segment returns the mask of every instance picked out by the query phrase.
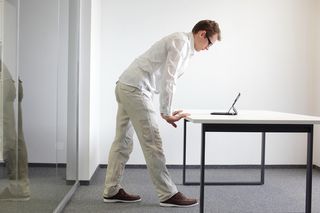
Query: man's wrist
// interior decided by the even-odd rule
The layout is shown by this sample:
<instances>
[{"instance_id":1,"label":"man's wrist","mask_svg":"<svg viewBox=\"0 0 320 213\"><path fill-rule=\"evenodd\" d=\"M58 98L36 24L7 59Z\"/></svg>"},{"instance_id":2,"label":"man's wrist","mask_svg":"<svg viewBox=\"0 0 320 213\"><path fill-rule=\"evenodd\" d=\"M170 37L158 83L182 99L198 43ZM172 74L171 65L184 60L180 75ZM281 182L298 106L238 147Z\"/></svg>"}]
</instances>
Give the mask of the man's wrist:
<instances>
[{"instance_id":1,"label":"man's wrist","mask_svg":"<svg viewBox=\"0 0 320 213\"><path fill-rule=\"evenodd\" d=\"M161 117L166 120L168 119L169 115L167 115L163 113L161 113Z\"/></svg>"}]
</instances>

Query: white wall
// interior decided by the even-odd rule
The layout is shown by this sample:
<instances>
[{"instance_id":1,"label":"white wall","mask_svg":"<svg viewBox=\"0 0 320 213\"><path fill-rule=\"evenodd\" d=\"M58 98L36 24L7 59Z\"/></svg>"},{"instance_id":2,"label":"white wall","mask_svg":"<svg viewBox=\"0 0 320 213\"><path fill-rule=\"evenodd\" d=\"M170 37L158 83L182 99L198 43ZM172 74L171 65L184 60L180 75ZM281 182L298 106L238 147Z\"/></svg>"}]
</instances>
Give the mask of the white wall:
<instances>
[{"instance_id":1,"label":"white wall","mask_svg":"<svg viewBox=\"0 0 320 213\"><path fill-rule=\"evenodd\" d=\"M93 0L91 7L91 49L90 80L90 124L98 123L100 118L100 80L101 60L100 56L101 52L101 24L102 20L101 15L101 0ZM96 168L100 163L100 126L96 125L91 125L90 128L90 163L91 167L90 168L90 174L92 175Z\"/></svg>"},{"instance_id":2,"label":"white wall","mask_svg":"<svg viewBox=\"0 0 320 213\"><path fill-rule=\"evenodd\" d=\"M224 0L201 0L194 2L188 2L181 0L172 1L168 0L154 1L140 0L136 1L114 0L104 0L102 4L102 40L100 84L100 105L101 111L99 127L101 128L99 136L101 143L101 163L107 163L108 152L114 136L115 129L116 103L114 95L114 87L118 77L134 58L141 54L155 42L165 35L177 31L190 31L196 22L202 19L214 19L220 24L222 32L222 42L214 45L208 52L199 53L194 56L185 74L178 82L174 108L196 109L201 108L214 109L227 109L238 91L243 93L237 105L238 110L249 109L274 110L287 112L313 114L315 101L314 94L312 47L315 41L311 39L313 13L313 3L318 0L284 0L280 1L272 0L242 0L238 1ZM207 162L215 164L240 164L259 163L260 137L256 134L235 134L229 135L216 133L208 135L212 142L207 145ZM267 134L266 164L305 164L306 135ZM168 164L182 164L182 121L177 129L173 129L158 117ZM188 140L188 163L195 164L199 162L199 126L190 128ZM129 164L144 164L144 159L137 139ZM155 102L158 109L157 96Z\"/></svg>"},{"instance_id":3,"label":"white wall","mask_svg":"<svg viewBox=\"0 0 320 213\"><path fill-rule=\"evenodd\" d=\"M18 59L17 51L18 41L17 37L18 15L18 0L7 0L3 2L3 11L4 15L3 24L3 59L2 57L3 62L6 66L10 73L13 78L16 79L17 73L17 57Z\"/></svg>"},{"instance_id":4,"label":"white wall","mask_svg":"<svg viewBox=\"0 0 320 213\"><path fill-rule=\"evenodd\" d=\"M20 54L19 75L23 81L24 91L24 98L22 103L23 111L23 123L29 161L31 163L48 163L65 162L66 155L67 95L67 71L68 51L67 47L68 29L68 2L55 0L24 0L20 2Z\"/></svg>"},{"instance_id":5,"label":"white wall","mask_svg":"<svg viewBox=\"0 0 320 213\"><path fill-rule=\"evenodd\" d=\"M2 50L3 30L3 21L2 21L4 16L3 15L3 0L0 0L0 58L2 62ZM0 120L0 161L4 160L3 159L3 125ZM1 84L0 87L0 97L3 97L3 88ZM0 114L4 112L1 111L3 110L0 106ZM0 66L2 66L1 63ZM2 101L1 98L0 101ZM2 70L2 67L1 68Z\"/></svg>"},{"instance_id":6,"label":"white wall","mask_svg":"<svg viewBox=\"0 0 320 213\"><path fill-rule=\"evenodd\" d=\"M68 121L67 117L68 91L67 93L68 87L68 62L69 64L68 52L69 34L68 36L69 22L69 1L59 0L58 5L59 3L59 45L58 43L59 49L58 59L57 88L57 139L56 143L57 153L57 162L62 163L66 163L66 158L67 152L66 154L67 144L67 125Z\"/></svg>"},{"instance_id":7,"label":"white wall","mask_svg":"<svg viewBox=\"0 0 320 213\"><path fill-rule=\"evenodd\" d=\"M99 71L101 70L100 63L100 48L101 44L100 40L101 34L101 1L97 0L93 1L89 0L80 0L80 25L79 58L79 158L79 180L89 180L92 176L99 164L100 158L99 151L100 147L99 140L99 134L100 130L99 126L93 124L98 122L100 114L100 108L99 101L100 95L99 84L100 75Z\"/></svg>"},{"instance_id":8,"label":"white wall","mask_svg":"<svg viewBox=\"0 0 320 213\"><path fill-rule=\"evenodd\" d=\"M79 33L80 29L80 0L68 0L69 11L69 15L68 44L68 85L67 116L67 167L66 180L73 180L77 179L79 175L78 160L79 156L78 135L79 129L78 120L79 108L78 104L79 96L79 44L80 37Z\"/></svg>"},{"instance_id":9,"label":"white wall","mask_svg":"<svg viewBox=\"0 0 320 213\"><path fill-rule=\"evenodd\" d=\"M316 42L314 46L314 51L315 71L315 75L314 79L315 83L315 111L316 115L320 116L320 11L320 0L315 0L315 4L314 8L315 14L315 28L314 26L315 31L314 35L315 35ZM320 128L318 125L315 129L315 145L314 149L318 152L315 152L315 163L320 166L320 157L319 153L320 147Z\"/></svg>"},{"instance_id":10,"label":"white wall","mask_svg":"<svg viewBox=\"0 0 320 213\"><path fill-rule=\"evenodd\" d=\"M90 154L90 96L90 72L91 64L90 66L91 46L91 0L80 0L80 21L79 54L79 132L78 130L79 138L79 165L79 180L87 180L91 177L90 173L91 167L90 160L92 157Z\"/></svg>"},{"instance_id":11,"label":"white wall","mask_svg":"<svg viewBox=\"0 0 320 213\"><path fill-rule=\"evenodd\" d=\"M3 7L4 3L3 0L0 0L0 19L1 17L0 26L0 46L2 46L3 34L2 36L3 32L3 17L4 19L3 12Z\"/></svg>"},{"instance_id":12,"label":"white wall","mask_svg":"<svg viewBox=\"0 0 320 213\"><path fill-rule=\"evenodd\" d=\"M99 90L98 92L99 83L100 57L101 15L101 4L100 0L90 1L92 0L80 0L80 21L79 44L79 122L79 154L78 158L79 164L79 180L89 180L92 176L99 164L99 127L93 125L99 118Z\"/></svg>"},{"instance_id":13,"label":"white wall","mask_svg":"<svg viewBox=\"0 0 320 213\"><path fill-rule=\"evenodd\" d=\"M21 48L20 66L21 68L20 75L24 83L25 97L23 101L23 109L24 127L30 163L66 163L67 123L68 57L68 28L69 2L62 0L23 0L21 4L20 42ZM99 79L99 75L91 75L90 70L100 70L99 50L100 46L99 38L101 34L100 2L96 0L91 7L91 0L80 0L80 30L79 53L79 149L79 180L89 180L99 163L99 142L98 137L99 128L90 129L90 123L97 119L99 106L92 104L91 100L97 100L98 94L94 93L99 84L90 84L91 81Z\"/></svg>"}]
</instances>

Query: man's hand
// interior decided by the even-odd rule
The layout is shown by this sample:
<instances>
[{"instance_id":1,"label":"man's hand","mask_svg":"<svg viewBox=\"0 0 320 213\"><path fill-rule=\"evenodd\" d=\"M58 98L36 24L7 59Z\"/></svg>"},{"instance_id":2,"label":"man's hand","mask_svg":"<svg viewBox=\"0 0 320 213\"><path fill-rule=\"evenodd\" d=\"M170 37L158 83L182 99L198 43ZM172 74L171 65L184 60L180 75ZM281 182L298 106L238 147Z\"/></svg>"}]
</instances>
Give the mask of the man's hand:
<instances>
[{"instance_id":1,"label":"man's hand","mask_svg":"<svg viewBox=\"0 0 320 213\"><path fill-rule=\"evenodd\" d=\"M186 117L190 115L189 113L182 113L183 110L180 110L173 112L174 113L170 116L163 115L161 112L161 114L162 118L164 119L170 124L174 127L176 128L177 126L175 122L179 121L181 119Z\"/></svg>"}]
</instances>

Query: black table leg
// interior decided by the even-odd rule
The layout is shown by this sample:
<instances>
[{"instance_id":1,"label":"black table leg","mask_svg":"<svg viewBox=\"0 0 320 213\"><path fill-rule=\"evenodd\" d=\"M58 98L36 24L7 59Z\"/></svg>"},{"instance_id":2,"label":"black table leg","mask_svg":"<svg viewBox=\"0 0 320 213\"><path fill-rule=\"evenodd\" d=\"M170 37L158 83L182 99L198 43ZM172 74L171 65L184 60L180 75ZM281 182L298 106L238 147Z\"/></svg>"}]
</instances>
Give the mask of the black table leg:
<instances>
[{"instance_id":1,"label":"black table leg","mask_svg":"<svg viewBox=\"0 0 320 213\"><path fill-rule=\"evenodd\" d=\"M184 119L184 125L183 129L184 127L183 134L183 185L186 185L186 125L187 121L188 120Z\"/></svg>"},{"instance_id":2,"label":"black table leg","mask_svg":"<svg viewBox=\"0 0 320 213\"><path fill-rule=\"evenodd\" d=\"M311 209L312 205L311 206L312 194L312 167L313 149L313 125L308 133L307 156L307 163L306 182L306 195L305 212L307 213L311 213Z\"/></svg>"},{"instance_id":3,"label":"black table leg","mask_svg":"<svg viewBox=\"0 0 320 213\"><path fill-rule=\"evenodd\" d=\"M262 131L261 150L261 155L260 176L260 181L246 182L241 181L235 182L206 182L203 184L208 185L263 185L264 183L265 169L265 143L266 133ZM186 179L186 151L187 143L186 145L187 129L187 120L184 120L183 140L183 160L182 177L182 181L183 185L200 185L200 183L198 182L187 182Z\"/></svg>"},{"instance_id":4,"label":"black table leg","mask_svg":"<svg viewBox=\"0 0 320 213\"><path fill-rule=\"evenodd\" d=\"M204 211L204 188L205 170L205 133L204 124L202 124L201 131L202 132L201 137L201 166L200 183L200 213L203 213Z\"/></svg>"},{"instance_id":5,"label":"black table leg","mask_svg":"<svg viewBox=\"0 0 320 213\"><path fill-rule=\"evenodd\" d=\"M262 140L261 147L262 145L261 150L261 179L260 184L262 185L264 184L265 168L265 147L266 133L264 132L262 132Z\"/></svg>"}]
</instances>

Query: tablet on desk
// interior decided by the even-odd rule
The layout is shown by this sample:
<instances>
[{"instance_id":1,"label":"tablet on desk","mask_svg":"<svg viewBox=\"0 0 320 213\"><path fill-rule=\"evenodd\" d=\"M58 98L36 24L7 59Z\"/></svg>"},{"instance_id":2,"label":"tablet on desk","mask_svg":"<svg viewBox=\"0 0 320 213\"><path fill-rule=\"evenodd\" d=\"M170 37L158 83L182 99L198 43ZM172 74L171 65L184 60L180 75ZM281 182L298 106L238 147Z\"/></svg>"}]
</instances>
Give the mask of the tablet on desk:
<instances>
[{"instance_id":1,"label":"tablet on desk","mask_svg":"<svg viewBox=\"0 0 320 213\"><path fill-rule=\"evenodd\" d=\"M236 109L235 106L236 103L240 96L240 93L238 93L238 94L229 110L226 112L212 112L209 114L214 115L236 115L238 114Z\"/></svg>"},{"instance_id":2,"label":"tablet on desk","mask_svg":"<svg viewBox=\"0 0 320 213\"><path fill-rule=\"evenodd\" d=\"M237 115L237 112L212 112L209 114L214 115Z\"/></svg>"}]
</instances>

